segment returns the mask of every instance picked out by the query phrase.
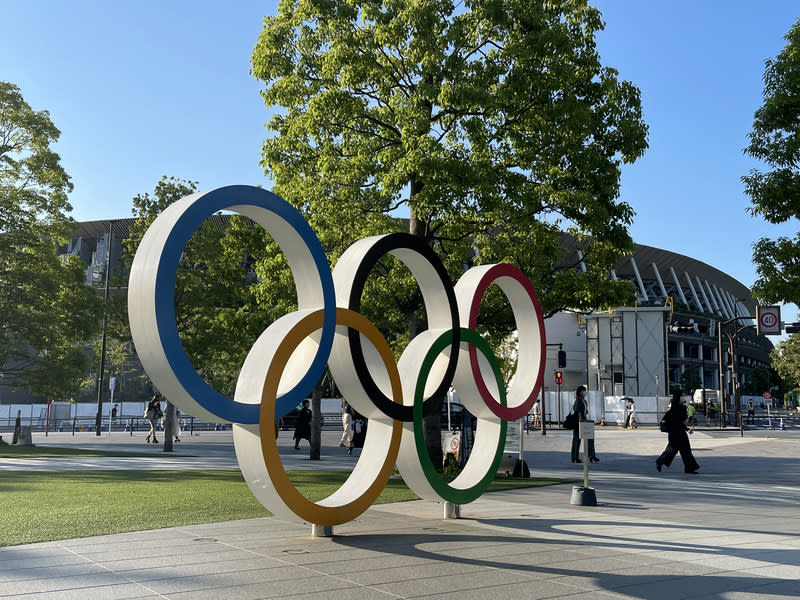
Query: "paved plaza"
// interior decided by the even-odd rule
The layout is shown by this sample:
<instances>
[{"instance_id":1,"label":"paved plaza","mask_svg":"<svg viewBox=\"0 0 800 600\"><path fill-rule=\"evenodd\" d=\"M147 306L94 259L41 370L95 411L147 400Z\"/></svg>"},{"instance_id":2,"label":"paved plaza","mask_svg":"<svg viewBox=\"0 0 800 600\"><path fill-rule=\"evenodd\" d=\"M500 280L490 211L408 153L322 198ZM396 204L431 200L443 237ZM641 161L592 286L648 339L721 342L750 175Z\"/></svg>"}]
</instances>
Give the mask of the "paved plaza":
<instances>
[{"instance_id":1,"label":"paved plaza","mask_svg":"<svg viewBox=\"0 0 800 600\"><path fill-rule=\"evenodd\" d=\"M691 437L701 474L685 476L679 457L670 469L658 474L653 461L666 443L666 435L654 430L627 431L609 427L597 429L597 450L602 462L591 466L590 485L596 489L598 507L570 505L572 484L488 494L462 508L462 519L442 520L442 505L420 501L374 506L352 523L335 527L332 538L311 538L311 527L267 518L200 525L0 548L0 598L71 600L155 598L241 599L262 598L341 600L409 598L474 600L559 598L584 599L636 598L651 599L709 598L731 600L797 598L800 594L800 521L797 517L800 439L795 432L773 432L699 431ZM34 436L34 443L153 451L153 458L0 459L0 469L129 468L237 468L230 432L209 432L183 439L169 456L143 441L144 434L115 433L110 436L55 434ZM526 460L534 476L582 478L582 466L569 463L569 432L554 430L525 436ZM286 468L350 469L355 460L335 445L339 435L325 431L322 461L309 461L306 452L291 451L289 431L279 437Z\"/></svg>"}]
</instances>

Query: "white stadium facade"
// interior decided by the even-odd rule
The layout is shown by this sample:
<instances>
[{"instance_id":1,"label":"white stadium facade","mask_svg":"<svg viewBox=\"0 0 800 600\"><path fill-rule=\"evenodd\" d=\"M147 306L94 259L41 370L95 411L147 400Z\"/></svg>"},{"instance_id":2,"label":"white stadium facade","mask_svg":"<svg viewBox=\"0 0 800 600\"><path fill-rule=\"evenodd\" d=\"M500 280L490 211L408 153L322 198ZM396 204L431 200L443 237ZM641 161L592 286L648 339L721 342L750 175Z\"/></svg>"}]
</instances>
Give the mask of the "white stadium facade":
<instances>
[{"instance_id":1,"label":"white stadium facade","mask_svg":"<svg viewBox=\"0 0 800 600\"><path fill-rule=\"evenodd\" d=\"M631 281L637 293L636 305L587 314L561 313L547 320L548 357L545 391L557 390L554 373L562 371L563 389L572 390L582 384L607 396L668 396L680 383L682 373L693 366L706 389L719 390L721 385L726 397L732 390L730 339L722 335L722 351L720 355L718 327L732 335L736 333L733 351L739 386L747 381L755 367L770 365L769 353L774 345L767 337L756 335L753 318L756 308L748 288L729 275L705 263L687 256L645 245L638 245L634 254L621 259L610 276ZM557 358L559 347L566 352L566 365L560 369Z\"/></svg>"}]
</instances>

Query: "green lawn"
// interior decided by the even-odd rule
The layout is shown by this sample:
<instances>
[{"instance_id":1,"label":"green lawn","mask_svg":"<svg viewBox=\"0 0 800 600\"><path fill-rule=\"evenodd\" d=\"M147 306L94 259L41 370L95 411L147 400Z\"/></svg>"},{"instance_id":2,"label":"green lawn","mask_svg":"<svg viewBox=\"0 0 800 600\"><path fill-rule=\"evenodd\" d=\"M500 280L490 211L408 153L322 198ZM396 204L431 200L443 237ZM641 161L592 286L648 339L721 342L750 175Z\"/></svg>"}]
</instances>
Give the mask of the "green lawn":
<instances>
[{"instance_id":1,"label":"green lawn","mask_svg":"<svg viewBox=\"0 0 800 600\"><path fill-rule=\"evenodd\" d=\"M0 497L3 507L0 513L0 547L5 546L167 527L269 516L269 512L257 502L238 471L146 471L115 470L111 471L5 471L0 478ZM315 501L326 497L342 484L350 473L339 471L298 471L289 473L292 481L305 496ZM417 499L401 480L392 478L376 503L387 503ZM566 483L561 480L497 478L488 491Z\"/></svg>"},{"instance_id":2,"label":"green lawn","mask_svg":"<svg viewBox=\"0 0 800 600\"><path fill-rule=\"evenodd\" d=\"M133 452L65 447L31 446L8 445L4 443L0 443L0 458L25 458L29 457L36 458L47 457L90 456L123 457L152 457L154 452Z\"/></svg>"}]
</instances>

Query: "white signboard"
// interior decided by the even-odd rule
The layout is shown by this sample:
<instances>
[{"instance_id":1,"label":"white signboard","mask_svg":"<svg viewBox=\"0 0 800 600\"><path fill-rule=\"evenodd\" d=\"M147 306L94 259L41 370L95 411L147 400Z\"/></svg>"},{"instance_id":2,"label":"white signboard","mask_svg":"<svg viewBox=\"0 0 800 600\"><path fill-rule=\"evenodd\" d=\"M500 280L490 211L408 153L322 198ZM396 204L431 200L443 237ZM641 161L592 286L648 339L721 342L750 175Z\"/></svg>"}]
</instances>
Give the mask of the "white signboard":
<instances>
[{"instance_id":1,"label":"white signboard","mask_svg":"<svg viewBox=\"0 0 800 600\"><path fill-rule=\"evenodd\" d=\"M781 335L780 306L766 306L768 307L757 306L757 333L760 335Z\"/></svg>"},{"instance_id":2,"label":"white signboard","mask_svg":"<svg viewBox=\"0 0 800 600\"><path fill-rule=\"evenodd\" d=\"M595 426L594 422L588 421L579 421L579 439L595 439Z\"/></svg>"}]
</instances>

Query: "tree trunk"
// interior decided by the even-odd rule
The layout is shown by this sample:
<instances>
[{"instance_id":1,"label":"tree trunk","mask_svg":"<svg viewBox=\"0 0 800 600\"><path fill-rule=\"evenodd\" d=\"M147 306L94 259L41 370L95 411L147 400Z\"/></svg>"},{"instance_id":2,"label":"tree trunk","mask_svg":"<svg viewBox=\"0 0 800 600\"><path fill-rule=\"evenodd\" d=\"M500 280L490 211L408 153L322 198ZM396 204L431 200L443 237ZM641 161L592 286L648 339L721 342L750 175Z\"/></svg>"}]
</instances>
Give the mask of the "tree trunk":
<instances>
[{"instance_id":1,"label":"tree trunk","mask_svg":"<svg viewBox=\"0 0 800 600\"><path fill-rule=\"evenodd\" d=\"M164 436L163 447L164 452L173 452L173 446L175 410L174 405L167 399L164 411L164 431L162 432Z\"/></svg>"},{"instance_id":2,"label":"tree trunk","mask_svg":"<svg viewBox=\"0 0 800 600\"><path fill-rule=\"evenodd\" d=\"M433 401L434 407L434 412L423 419L423 428L425 443L432 463L438 466L442 465L444 457L441 445L441 408L443 404L443 398L438 398ZM411 207L409 223L409 233L427 240L428 234L428 221L417 214L415 210ZM409 339L413 339L418 334L426 329L426 322L412 314L408 314L409 324ZM410 194L411 198L422 190L424 184L412 177L410 184Z\"/></svg>"}]
</instances>

